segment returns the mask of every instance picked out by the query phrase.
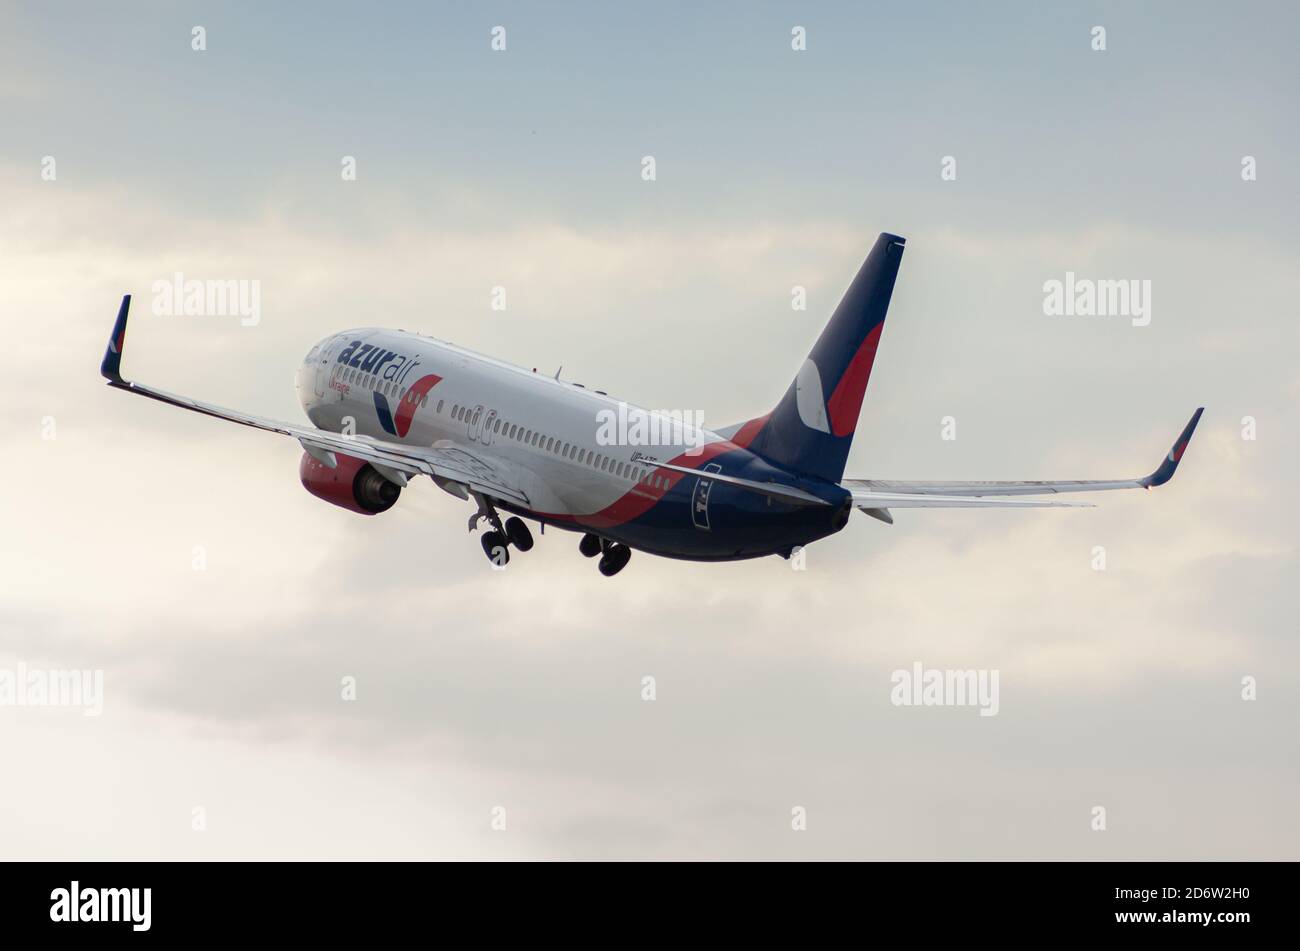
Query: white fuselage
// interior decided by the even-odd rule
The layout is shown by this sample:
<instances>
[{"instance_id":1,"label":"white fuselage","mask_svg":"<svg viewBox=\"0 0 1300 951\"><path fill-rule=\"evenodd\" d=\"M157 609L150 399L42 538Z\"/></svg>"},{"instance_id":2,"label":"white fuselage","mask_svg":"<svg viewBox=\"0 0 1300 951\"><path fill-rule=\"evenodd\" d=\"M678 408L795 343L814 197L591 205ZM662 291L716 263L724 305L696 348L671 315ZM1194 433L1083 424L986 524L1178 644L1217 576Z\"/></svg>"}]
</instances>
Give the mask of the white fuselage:
<instances>
[{"instance_id":1,"label":"white fuselage","mask_svg":"<svg viewBox=\"0 0 1300 951\"><path fill-rule=\"evenodd\" d=\"M579 517L600 511L628 494L659 499L677 480L670 472L650 468L643 460L669 461L721 437L706 430L680 425L680 419L634 407L576 383L562 381L439 341L403 331L363 329L338 333L314 346L297 373L300 402L311 421L320 428L423 446L482 448L495 462L509 467L537 513ZM601 422L621 412L656 417L656 445L609 441L610 427Z\"/></svg>"}]
</instances>

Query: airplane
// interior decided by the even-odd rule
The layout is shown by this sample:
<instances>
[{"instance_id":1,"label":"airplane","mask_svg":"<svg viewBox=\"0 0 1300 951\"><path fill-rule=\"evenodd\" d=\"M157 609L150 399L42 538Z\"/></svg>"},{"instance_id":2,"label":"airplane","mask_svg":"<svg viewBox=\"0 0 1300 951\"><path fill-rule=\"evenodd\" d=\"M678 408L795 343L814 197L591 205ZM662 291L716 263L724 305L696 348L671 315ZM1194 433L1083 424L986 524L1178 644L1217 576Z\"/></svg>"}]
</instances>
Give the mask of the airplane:
<instances>
[{"instance_id":1,"label":"airplane","mask_svg":"<svg viewBox=\"0 0 1300 951\"><path fill-rule=\"evenodd\" d=\"M700 561L728 561L791 553L845 528L855 508L888 524L899 508L1052 507L1088 505L1027 496L1162 486L1172 478L1203 412L1199 407L1154 472L1141 478L1073 481L896 481L843 477L905 245L905 238L882 232L785 394L770 413L716 431L691 426L660 412L630 408L661 427L653 446L610 439L599 421L630 407L606 393L490 358L444 341L399 330L364 328L336 333L313 345L295 374L299 400L311 425L266 419L129 381L120 372L131 295L124 296L100 369L110 386L168 404L294 438L303 446L298 475L307 492L332 504L368 517L391 509L413 477L425 475L446 492L477 506L468 523L471 533L486 521L481 547L496 567L535 544L526 520L581 534L579 550L610 577L625 568L634 549L653 555Z\"/></svg>"}]
</instances>

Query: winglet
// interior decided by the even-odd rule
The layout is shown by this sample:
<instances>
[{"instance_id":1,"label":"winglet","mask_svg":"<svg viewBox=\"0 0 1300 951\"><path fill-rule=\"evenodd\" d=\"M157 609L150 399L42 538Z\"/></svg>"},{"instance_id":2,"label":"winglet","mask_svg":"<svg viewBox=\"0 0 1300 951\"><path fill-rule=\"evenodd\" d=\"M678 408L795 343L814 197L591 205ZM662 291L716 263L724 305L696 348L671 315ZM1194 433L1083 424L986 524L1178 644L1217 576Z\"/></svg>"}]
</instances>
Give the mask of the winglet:
<instances>
[{"instance_id":1,"label":"winglet","mask_svg":"<svg viewBox=\"0 0 1300 951\"><path fill-rule=\"evenodd\" d=\"M127 321L131 298L129 294L123 297L117 317L101 365L101 375L114 384L120 384L124 382L120 373L120 366L124 345L124 341Z\"/></svg>"},{"instance_id":2,"label":"winglet","mask_svg":"<svg viewBox=\"0 0 1300 951\"><path fill-rule=\"evenodd\" d=\"M1200 407L1195 412L1175 443L1173 447L1157 469L1150 475L1140 480L1141 484L1147 488L1163 485L1171 479L1189 443L1198 422L1205 407Z\"/></svg>"}]
</instances>

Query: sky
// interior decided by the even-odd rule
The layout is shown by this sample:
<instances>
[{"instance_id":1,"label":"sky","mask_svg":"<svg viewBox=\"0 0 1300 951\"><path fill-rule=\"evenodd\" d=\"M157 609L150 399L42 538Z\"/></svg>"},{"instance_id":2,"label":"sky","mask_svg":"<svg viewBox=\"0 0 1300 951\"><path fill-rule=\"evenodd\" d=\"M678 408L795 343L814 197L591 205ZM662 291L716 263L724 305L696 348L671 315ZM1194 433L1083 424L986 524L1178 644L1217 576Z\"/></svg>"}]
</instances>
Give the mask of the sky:
<instances>
[{"instance_id":1,"label":"sky","mask_svg":"<svg viewBox=\"0 0 1300 951\"><path fill-rule=\"evenodd\" d=\"M45 4L0 2L0 314L3 318L0 670L102 670L102 710L0 704L0 859L1300 859L1296 525L1300 191L1296 176L1299 13L1290 4L1124 3L779 3ZM296 443L110 391L96 372L121 294L137 294L124 367L129 378L268 417L302 421L292 375L313 342L349 326L399 326L588 384L640 405L701 411L714 427L764 414L782 395L879 232L905 235L907 247L846 474L867 479L1054 479L1130 477L1152 471L1196 406L1206 413L1173 483L1151 493L1108 493L1084 510L898 510L892 527L856 513L846 530L806 549L802 571L777 558L714 566L637 555L616 579L603 579L561 531L495 572L464 525L470 509L424 480L375 519L327 506L298 485ZM153 315L150 288L175 275L260 282L261 320ZM999 673L999 711L895 705L891 676L914 665ZM1151 282L1151 321L1046 314L1043 284L1067 277Z\"/></svg>"}]
</instances>

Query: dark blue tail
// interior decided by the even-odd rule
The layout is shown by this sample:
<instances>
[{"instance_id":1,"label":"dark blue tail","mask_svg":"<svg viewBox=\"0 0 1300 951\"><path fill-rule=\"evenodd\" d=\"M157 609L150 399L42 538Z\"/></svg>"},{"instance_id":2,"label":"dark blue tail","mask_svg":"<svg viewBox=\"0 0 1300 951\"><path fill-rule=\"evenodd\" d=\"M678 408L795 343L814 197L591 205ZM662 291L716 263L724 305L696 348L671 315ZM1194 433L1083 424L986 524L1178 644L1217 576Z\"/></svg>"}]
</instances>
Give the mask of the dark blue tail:
<instances>
[{"instance_id":1,"label":"dark blue tail","mask_svg":"<svg viewBox=\"0 0 1300 951\"><path fill-rule=\"evenodd\" d=\"M905 238L882 232L785 396L766 420L748 448L786 469L836 482L842 478L904 248Z\"/></svg>"},{"instance_id":2,"label":"dark blue tail","mask_svg":"<svg viewBox=\"0 0 1300 951\"><path fill-rule=\"evenodd\" d=\"M131 295L124 295L119 310L101 365L101 374L111 382L118 384L123 382L120 372L120 367L124 343L124 339L131 298Z\"/></svg>"}]
</instances>

